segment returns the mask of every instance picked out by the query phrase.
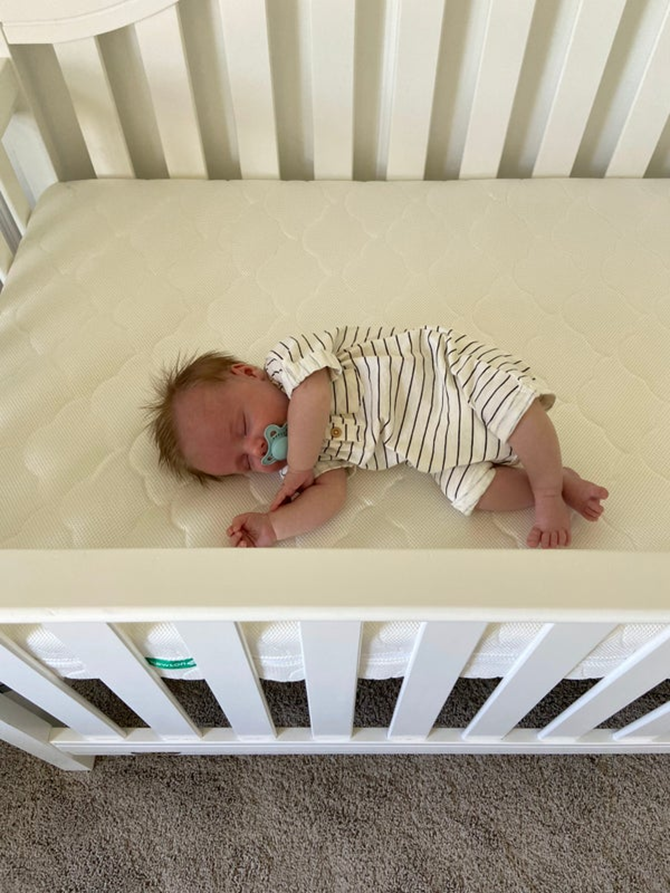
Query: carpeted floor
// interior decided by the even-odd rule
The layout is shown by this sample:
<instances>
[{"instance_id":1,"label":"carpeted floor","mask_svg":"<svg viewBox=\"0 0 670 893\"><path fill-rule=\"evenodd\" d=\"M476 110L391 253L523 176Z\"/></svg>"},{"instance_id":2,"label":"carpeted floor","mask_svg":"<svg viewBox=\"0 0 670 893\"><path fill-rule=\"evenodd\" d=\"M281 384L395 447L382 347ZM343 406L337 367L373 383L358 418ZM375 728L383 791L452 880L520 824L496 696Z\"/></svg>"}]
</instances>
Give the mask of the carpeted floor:
<instances>
[{"instance_id":1,"label":"carpeted floor","mask_svg":"<svg viewBox=\"0 0 670 893\"><path fill-rule=\"evenodd\" d=\"M670 888L670 756L366 756L198 757L155 756L99 758L92 773L65 773L7 746L0 751L0 808L4 817L0 885L1 893L261 893L374 893L582 893L666 893ZM368 711L364 697L359 713Z\"/></svg>"}]
</instances>

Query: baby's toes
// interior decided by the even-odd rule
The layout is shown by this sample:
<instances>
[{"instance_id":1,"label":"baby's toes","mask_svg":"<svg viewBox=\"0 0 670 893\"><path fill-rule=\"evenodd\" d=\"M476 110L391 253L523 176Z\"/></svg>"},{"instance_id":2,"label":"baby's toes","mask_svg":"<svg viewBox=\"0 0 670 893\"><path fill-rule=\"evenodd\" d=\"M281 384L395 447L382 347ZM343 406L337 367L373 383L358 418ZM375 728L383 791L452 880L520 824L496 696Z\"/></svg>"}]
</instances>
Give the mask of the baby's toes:
<instances>
[{"instance_id":1,"label":"baby's toes","mask_svg":"<svg viewBox=\"0 0 670 893\"><path fill-rule=\"evenodd\" d=\"M604 508L599 502L593 501L589 501L585 507L584 516L589 520L596 521L602 515Z\"/></svg>"},{"instance_id":2,"label":"baby's toes","mask_svg":"<svg viewBox=\"0 0 670 893\"><path fill-rule=\"evenodd\" d=\"M529 548L537 548L541 541L542 535L542 530L538 527L533 527L528 536L526 542Z\"/></svg>"}]
</instances>

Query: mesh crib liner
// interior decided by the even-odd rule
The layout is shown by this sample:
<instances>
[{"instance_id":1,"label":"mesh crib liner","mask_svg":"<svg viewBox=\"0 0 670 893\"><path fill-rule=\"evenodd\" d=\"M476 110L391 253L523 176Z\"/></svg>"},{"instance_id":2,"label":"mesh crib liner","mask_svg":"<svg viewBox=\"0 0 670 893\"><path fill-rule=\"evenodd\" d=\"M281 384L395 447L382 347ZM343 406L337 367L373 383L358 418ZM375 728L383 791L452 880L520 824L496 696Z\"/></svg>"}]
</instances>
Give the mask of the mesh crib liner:
<instances>
[{"instance_id":1,"label":"mesh crib liner","mask_svg":"<svg viewBox=\"0 0 670 893\"><path fill-rule=\"evenodd\" d=\"M259 678L280 682L295 682L305 679L298 621L250 622L240 624ZM388 679L405 675L420 626L418 622L396 621L386 623L364 622L358 676L365 679ZM490 624L461 675L467 678L493 678L505 675L541 629L541 623L511 622L500 624ZM166 678L192 680L202 679L203 675L180 636L171 623L133 623L120 626L160 675ZM568 679L599 679L615 668L639 647L650 640L661 631L663 625L651 623L631 623L616 627L590 654L567 674ZM36 624L7 626L2 632L63 678L86 679L92 675L81 661L51 632Z\"/></svg>"}]
</instances>

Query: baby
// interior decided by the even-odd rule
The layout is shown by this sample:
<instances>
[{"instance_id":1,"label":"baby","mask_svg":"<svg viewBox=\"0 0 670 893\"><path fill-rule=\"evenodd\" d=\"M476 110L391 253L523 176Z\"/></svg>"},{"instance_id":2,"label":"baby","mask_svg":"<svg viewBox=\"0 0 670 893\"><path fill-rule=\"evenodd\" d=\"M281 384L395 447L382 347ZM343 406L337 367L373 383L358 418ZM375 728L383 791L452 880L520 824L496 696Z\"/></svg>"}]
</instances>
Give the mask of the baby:
<instances>
[{"instance_id":1,"label":"baby","mask_svg":"<svg viewBox=\"0 0 670 893\"><path fill-rule=\"evenodd\" d=\"M508 511L534 506L536 519L527 539L528 547L556 548L570 545L570 507L592 522L600 517L608 491L563 467L557 434L546 413L556 399L520 360L497 348L450 329L428 326L416 329L349 327L283 339L270 353L263 369L224 354L209 353L175 367L158 386L159 396L150 407L150 427L163 464L179 475L190 474L201 480L251 472L281 472L282 484L268 511L243 513L234 518L226 533L234 547L264 547L314 529L334 516L346 501L347 468L384 469L402 462L432 475L451 503L466 516L475 510Z\"/></svg>"}]
</instances>

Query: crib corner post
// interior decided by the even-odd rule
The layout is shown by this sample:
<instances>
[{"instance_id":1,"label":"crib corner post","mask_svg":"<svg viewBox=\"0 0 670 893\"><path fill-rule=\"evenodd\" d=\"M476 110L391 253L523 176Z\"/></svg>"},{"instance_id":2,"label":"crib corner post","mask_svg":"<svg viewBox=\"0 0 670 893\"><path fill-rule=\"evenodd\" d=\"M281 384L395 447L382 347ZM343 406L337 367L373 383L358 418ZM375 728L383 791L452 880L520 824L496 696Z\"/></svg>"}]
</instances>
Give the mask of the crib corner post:
<instances>
[{"instance_id":1,"label":"crib corner post","mask_svg":"<svg viewBox=\"0 0 670 893\"><path fill-rule=\"evenodd\" d=\"M15 701L8 694L1 694L0 699L0 740L12 745L58 768L70 771L87 771L93 768L95 757L89 756L75 756L59 749L50 742L52 727L47 721Z\"/></svg>"}]
</instances>

